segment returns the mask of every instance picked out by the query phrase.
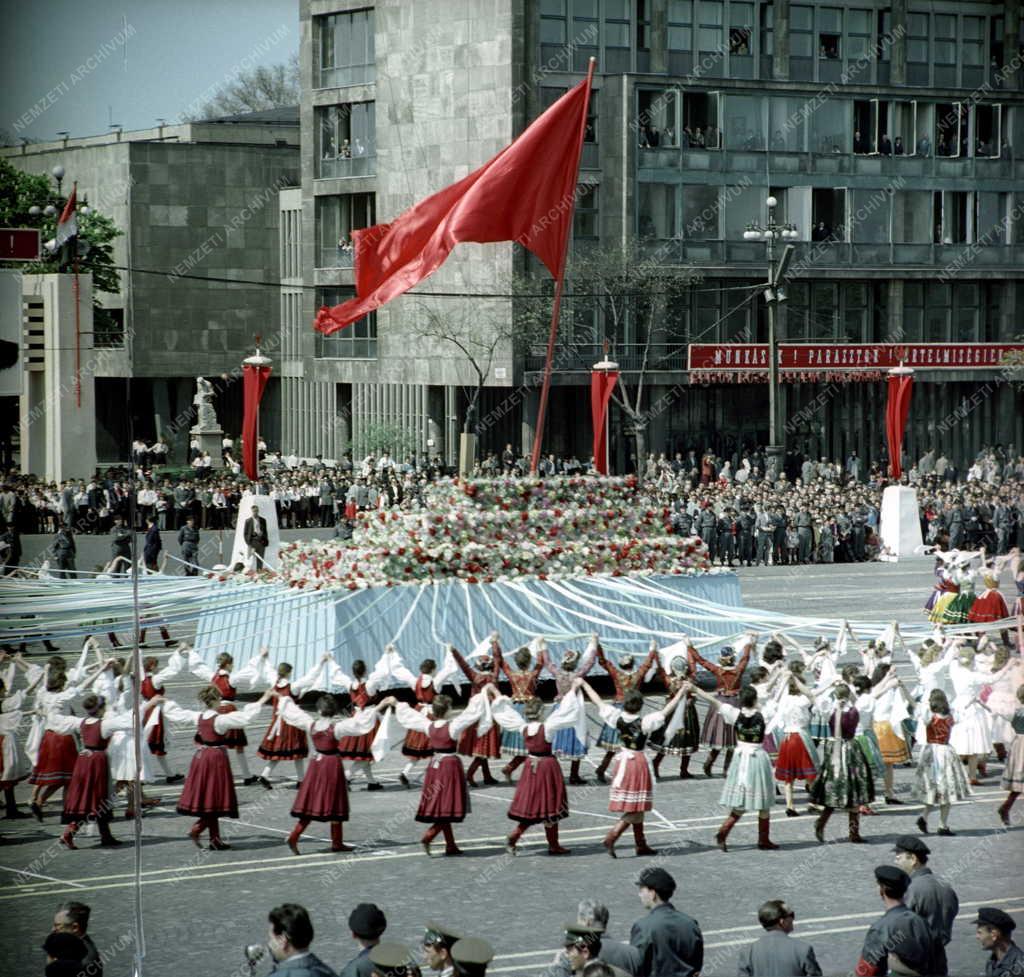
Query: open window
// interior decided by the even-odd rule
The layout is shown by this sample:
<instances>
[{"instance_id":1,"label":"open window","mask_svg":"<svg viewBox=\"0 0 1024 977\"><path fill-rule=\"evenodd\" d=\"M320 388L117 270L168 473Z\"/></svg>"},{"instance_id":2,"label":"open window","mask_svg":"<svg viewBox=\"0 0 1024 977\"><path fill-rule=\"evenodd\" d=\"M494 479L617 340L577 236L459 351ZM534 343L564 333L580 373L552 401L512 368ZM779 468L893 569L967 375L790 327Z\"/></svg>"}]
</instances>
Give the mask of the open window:
<instances>
[{"instance_id":1,"label":"open window","mask_svg":"<svg viewBox=\"0 0 1024 977\"><path fill-rule=\"evenodd\" d=\"M678 110L679 92L673 88L659 90L638 90L638 106L637 131L639 144L642 148L677 147L679 143L678 134L680 130L678 122Z\"/></svg>"},{"instance_id":2,"label":"open window","mask_svg":"<svg viewBox=\"0 0 1024 977\"><path fill-rule=\"evenodd\" d=\"M889 102L873 98L870 102L871 134L871 153L880 155L891 156L893 151L892 139L889 130Z\"/></svg>"},{"instance_id":3,"label":"open window","mask_svg":"<svg viewBox=\"0 0 1024 977\"><path fill-rule=\"evenodd\" d=\"M853 152L859 155L868 154L871 150L874 130L873 111L873 102L866 100L855 100L854 105L854 119Z\"/></svg>"},{"instance_id":4,"label":"open window","mask_svg":"<svg viewBox=\"0 0 1024 977\"><path fill-rule=\"evenodd\" d=\"M837 33L822 32L818 34L819 50L819 58L823 60L839 60L841 56L841 35Z\"/></svg>"},{"instance_id":5,"label":"open window","mask_svg":"<svg viewBox=\"0 0 1024 977\"><path fill-rule=\"evenodd\" d=\"M893 102L892 107L892 113L893 151L894 155L915 155L917 147L917 102Z\"/></svg>"},{"instance_id":6,"label":"open window","mask_svg":"<svg viewBox=\"0 0 1024 977\"><path fill-rule=\"evenodd\" d=\"M720 121L721 117L721 92L712 92L708 93L687 93L682 96L682 143L684 147L714 149L721 149Z\"/></svg>"},{"instance_id":7,"label":"open window","mask_svg":"<svg viewBox=\"0 0 1024 977\"><path fill-rule=\"evenodd\" d=\"M939 103L935 106L935 151L937 156L952 157L966 156L967 142L966 108L961 102Z\"/></svg>"},{"instance_id":8,"label":"open window","mask_svg":"<svg viewBox=\"0 0 1024 977\"><path fill-rule=\"evenodd\" d=\"M920 157L929 157L935 154L936 148L932 135L935 130L935 104L925 102L915 102L915 111L916 130L914 154Z\"/></svg>"},{"instance_id":9,"label":"open window","mask_svg":"<svg viewBox=\"0 0 1024 977\"><path fill-rule=\"evenodd\" d=\"M1001 105L996 105L977 103L975 107L975 142L974 153L976 157L999 158L1002 140L1001 123Z\"/></svg>"},{"instance_id":10,"label":"open window","mask_svg":"<svg viewBox=\"0 0 1024 977\"><path fill-rule=\"evenodd\" d=\"M811 204L812 216L812 240L821 241L842 242L848 239L846 229L846 188L813 188Z\"/></svg>"},{"instance_id":11,"label":"open window","mask_svg":"<svg viewBox=\"0 0 1024 977\"><path fill-rule=\"evenodd\" d=\"M968 201L969 193L961 191L935 191L934 212L936 228L936 243L947 245L954 245L968 242L968 218L969 212Z\"/></svg>"},{"instance_id":12,"label":"open window","mask_svg":"<svg viewBox=\"0 0 1024 977\"><path fill-rule=\"evenodd\" d=\"M772 190L773 195L783 203L783 220L792 223L796 226L800 241L811 241L813 228L812 187L787 187L785 190Z\"/></svg>"}]
</instances>

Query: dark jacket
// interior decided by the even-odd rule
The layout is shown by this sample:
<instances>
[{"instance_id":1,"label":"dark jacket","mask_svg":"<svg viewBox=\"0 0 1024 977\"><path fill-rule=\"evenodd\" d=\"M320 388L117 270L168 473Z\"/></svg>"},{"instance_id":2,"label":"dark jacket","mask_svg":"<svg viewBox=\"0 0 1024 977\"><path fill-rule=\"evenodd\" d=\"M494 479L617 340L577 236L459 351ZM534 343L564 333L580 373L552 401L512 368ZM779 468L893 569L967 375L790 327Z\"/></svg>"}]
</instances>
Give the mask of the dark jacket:
<instances>
[{"instance_id":1,"label":"dark jacket","mask_svg":"<svg viewBox=\"0 0 1024 977\"><path fill-rule=\"evenodd\" d=\"M150 562L156 558L162 549L162 542L158 526L154 525L147 528L144 545L144 558Z\"/></svg>"},{"instance_id":2,"label":"dark jacket","mask_svg":"<svg viewBox=\"0 0 1024 977\"><path fill-rule=\"evenodd\" d=\"M372 977L373 969L373 965L369 957L370 948L366 948L359 953L356 957L349 961L339 974L339 977Z\"/></svg>"},{"instance_id":3,"label":"dark jacket","mask_svg":"<svg viewBox=\"0 0 1024 977\"><path fill-rule=\"evenodd\" d=\"M269 543L266 520L261 516L254 518L250 516L244 523L243 532L244 541L247 546L264 547ZM260 538L257 538L257 523L259 528Z\"/></svg>"},{"instance_id":4,"label":"dark jacket","mask_svg":"<svg viewBox=\"0 0 1024 977\"><path fill-rule=\"evenodd\" d=\"M633 923L629 943L639 951L641 963L639 972L647 977L688 977L699 972L703 965L703 938L697 921L673 908L672 903L663 903Z\"/></svg>"},{"instance_id":5,"label":"dark jacket","mask_svg":"<svg viewBox=\"0 0 1024 977\"><path fill-rule=\"evenodd\" d=\"M309 952L308 954L276 963L269 974L278 977L337 977L336 973L313 953Z\"/></svg>"},{"instance_id":6,"label":"dark jacket","mask_svg":"<svg viewBox=\"0 0 1024 977\"><path fill-rule=\"evenodd\" d=\"M802 977L807 974L816 977L822 973L811 945L778 929L765 932L757 941L744 947L740 952L738 970L739 977Z\"/></svg>"}]
</instances>

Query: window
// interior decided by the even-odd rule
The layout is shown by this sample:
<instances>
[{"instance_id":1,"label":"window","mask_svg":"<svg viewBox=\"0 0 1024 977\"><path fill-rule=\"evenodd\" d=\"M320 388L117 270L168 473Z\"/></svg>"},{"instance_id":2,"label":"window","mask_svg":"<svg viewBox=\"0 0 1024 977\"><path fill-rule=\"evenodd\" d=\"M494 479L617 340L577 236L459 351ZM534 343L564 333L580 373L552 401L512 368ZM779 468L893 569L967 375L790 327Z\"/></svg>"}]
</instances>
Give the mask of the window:
<instances>
[{"instance_id":1,"label":"window","mask_svg":"<svg viewBox=\"0 0 1024 977\"><path fill-rule=\"evenodd\" d=\"M905 281L903 288L903 335L899 338L908 342L921 342L925 340L924 325L924 290L921 282L911 281Z\"/></svg>"},{"instance_id":2,"label":"window","mask_svg":"<svg viewBox=\"0 0 1024 977\"><path fill-rule=\"evenodd\" d=\"M765 216L765 200L768 194L766 186L724 187L722 202L724 221L724 234L727 240L741 241L749 223L763 224Z\"/></svg>"},{"instance_id":3,"label":"window","mask_svg":"<svg viewBox=\"0 0 1024 977\"><path fill-rule=\"evenodd\" d=\"M316 197L316 237L318 244L316 268L353 268L354 248L351 236L352 231L372 226L375 222L375 195L371 193Z\"/></svg>"},{"instance_id":4,"label":"window","mask_svg":"<svg viewBox=\"0 0 1024 977\"><path fill-rule=\"evenodd\" d=\"M732 55L745 56L752 54L752 35L754 11L752 3L742 3L732 2L729 8L729 50Z\"/></svg>"},{"instance_id":5,"label":"window","mask_svg":"<svg viewBox=\"0 0 1024 977\"><path fill-rule=\"evenodd\" d=\"M892 194L888 188L858 189L853 191L852 209L855 216L852 222L852 237L855 242L865 244L887 244L890 240L890 210Z\"/></svg>"},{"instance_id":6,"label":"window","mask_svg":"<svg viewBox=\"0 0 1024 977\"><path fill-rule=\"evenodd\" d=\"M318 88L339 87L372 82L375 78L374 13L372 9L330 15L317 18L320 34L320 59Z\"/></svg>"},{"instance_id":7,"label":"window","mask_svg":"<svg viewBox=\"0 0 1024 977\"><path fill-rule=\"evenodd\" d=\"M639 145L644 148L675 147L679 145L678 134L678 91L674 89L638 90L638 106L637 129Z\"/></svg>"},{"instance_id":8,"label":"window","mask_svg":"<svg viewBox=\"0 0 1024 977\"><path fill-rule=\"evenodd\" d=\"M975 116L975 156L995 158L1000 156L1002 139L1001 128L1001 106L997 105L977 103L974 108Z\"/></svg>"},{"instance_id":9,"label":"window","mask_svg":"<svg viewBox=\"0 0 1024 977\"><path fill-rule=\"evenodd\" d=\"M790 9L790 52L793 57L813 58L814 54L813 7L793 4Z\"/></svg>"},{"instance_id":10,"label":"window","mask_svg":"<svg viewBox=\"0 0 1024 977\"><path fill-rule=\"evenodd\" d=\"M871 48L872 28L872 11L861 9L851 9L847 11L846 48L846 57L851 60L868 59Z\"/></svg>"},{"instance_id":11,"label":"window","mask_svg":"<svg viewBox=\"0 0 1024 977\"><path fill-rule=\"evenodd\" d=\"M94 307L93 344L94 348L123 348L125 344L124 308L112 308Z\"/></svg>"},{"instance_id":12,"label":"window","mask_svg":"<svg viewBox=\"0 0 1024 977\"><path fill-rule=\"evenodd\" d=\"M648 51L650 48L650 10L647 0L636 0L637 38L637 48L641 51Z\"/></svg>"},{"instance_id":13,"label":"window","mask_svg":"<svg viewBox=\"0 0 1024 977\"><path fill-rule=\"evenodd\" d=\"M756 151L765 149L764 117L765 99L761 96L729 95L726 100L726 117L725 136L727 148L734 151L741 150Z\"/></svg>"},{"instance_id":14,"label":"window","mask_svg":"<svg viewBox=\"0 0 1024 977\"><path fill-rule=\"evenodd\" d=\"M668 49L676 51L692 51L692 16L693 0L669 0L668 19Z\"/></svg>"},{"instance_id":15,"label":"window","mask_svg":"<svg viewBox=\"0 0 1024 977\"><path fill-rule=\"evenodd\" d=\"M833 60L838 60L841 56L842 26L842 10L835 7L823 7L818 9L818 54L820 59Z\"/></svg>"},{"instance_id":16,"label":"window","mask_svg":"<svg viewBox=\"0 0 1024 977\"><path fill-rule=\"evenodd\" d=\"M982 246L995 246L1007 244L1007 222L1004 215L1008 213L1008 194L1004 193L979 191L975 193L975 242Z\"/></svg>"},{"instance_id":17,"label":"window","mask_svg":"<svg viewBox=\"0 0 1024 977\"><path fill-rule=\"evenodd\" d=\"M773 30L774 12L772 4L770 2L761 7L761 54L771 57L774 53Z\"/></svg>"},{"instance_id":18,"label":"window","mask_svg":"<svg viewBox=\"0 0 1024 977\"><path fill-rule=\"evenodd\" d=\"M845 229L846 223L846 189L821 189L815 188L812 192L812 240L836 242L846 241Z\"/></svg>"},{"instance_id":19,"label":"window","mask_svg":"<svg viewBox=\"0 0 1024 977\"><path fill-rule=\"evenodd\" d=\"M949 340L949 330L951 314L950 285L940 283L929 283L929 287L924 290L924 333L925 341L936 342L944 342Z\"/></svg>"},{"instance_id":20,"label":"window","mask_svg":"<svg viewBox=\"0 0 1024 977\"><path fill-rule=\"evenodd\" d=\"M720 149L719 113L720 93L694 93L683 95L683 136L682 143L684 148Z\"/></svg>"},{"instance_id":21,"label":"window","mask_svg":"<svg viewBox=\"0 0 1024 977\"><path fill-rule=\"evenodd\" d=\"M962 52L964 66L982 66L984 62L984 18L975 16L963 16L962 21L962 38L960 45Z\"/></svg>"},{"instance_id":22,"label":"window","mask_svg":"<svg viewBox=\"0 0 1024 977\"><path fill-rule=\"evenodd\" d=\"M698 48L701 53L715 53L723 51L723 3L719 0L698 0L699 13L698 28Z\"/></svg>"},{"instance_id":23,"label":"window","mask_svg":"<svg viewBox=\"0 0 1024 977\"><path fill-rule=\"evenodd\" d=\"M935 116L936 136L935 151L937 156L956 157L968 155L968 107L961 103L940 103L935 106Z\"/></svg>"},{"instance_id":24,"label":"window","mask_svg":"<svg viewBox=\"0 0 1024 977\"><path fill-rule=\"evenodd\" d=\"M934 61L938 64L956 66L957 34L957 16L952 14L936 14L934 18L934 29L935 37L933 51Z\"/></svg>"},{"instance_id":25,"label":"window","mask_svg":"<svg viewBox=\"0 0 1024 977\"><path fill-rule=\"evenodd\" d=\"M775 151L799 152L805 150L807 114L806 100L801 98L773 96L770 100L770 150Z\"/></svg>"},{"instance_id":26,"label":"window","mask_svg":"<svg viewBox=\"0 0 1024 977\"><path fill-rule=\"evenodd\" d=\"M320 358L375 359L377 355L377 312L371 312L368 316L326 337L318 331L315 338L315 357ZM353 298L355 294L354 287L317 288L317 308L324 306L332 307Z\"/></svg>"},{"instance_id":27,"label":"window","mask_svg":"<svg viewBox=\"0 0 1024 977\"><path fill-rule=\"evenodd\" d=\"M868 322L868 285L861 283L845 283L841 286L842 292L842 325L839 340L854 343L858 343L866 341Z\"/></svg>"},{"instance_id":28,"label":"window","mask_svg":"<svg viewBox=\"0 0 1024 977\"><path fill-rule=\"evenodd\" d=\"M676 237L676 198L677 184L649 183L640 182L638 189L638 235L641 240L670 239Z\"/></svg>"},{"instance_id":29,"label":"window","mask_svg":"<svg viewBox=\"0 0 1024 977\"><path fill-rule=\"evenodd\" d=\"M540 40L542 45L547 44L564 45L566 41L566 15L565 8L566 0L542 0L540 7Z\"/></svg>"},{"instance_id":30,"label":"window","mask_svg":"<svg viewBox=\"0 0 1024 977\"><path fill-rule=\"evenodd\" d=\"M580 184L577 189L577 199L575 204L573 233L576 240L599 238L598 222L599 212L598 198L599 192L599 185L586 185Z\"/></svg>"},{"instance_id":31,"label":"window","mask_svg":"<svg viewBox=\"0 0 1024 977\"><path fill-rule=\"evenodd\" d=\"M604 0L604 42L606 47L626 49L630 49L630 0Z\"/></svg>"},{"instance_id":32,"label":"window","mask_svg":"<svg viewBox=\"0 0 1024 977\"><path fill-rule=\"evenodd\" d=\"M719 236L719 213L718 188L713 186L684 185L682 189L683 205L683 223L682 234L685 239L694 240L717 240Z\"/></svg>"},{"instance_id":33,"label":"window","mask_svg":"<svg viewBox=\"0 0 1024 977\"><path fill-rule=\"evenodd\" d=\"M886 62L890 61L890 49L893 42L892 31L892 22L891 9L877 11L877 56L879 61Z\"/></svg>"},{"instance_id":34,"label":"window","mask_svg":"<svg viewBox=\"0 0 1024 977\"><path fill-rule=\"evenodd\" d=\"M319 178L329 178L370 175L375 172L376 143L375 102L365 102L316 108L317 165L315 174Z\"/></svg>"},{"instance_id":35,"label":"window","mask_svg":"<svg viewBox=\"0 0 1024 977\"><path fill-rule=\"evenodd\" d=\"M978 284L971 282L953 284L953 331L950 339L954 342L974 342L978 340L980 314L981 310Z\"/></svg>"},{"instance_id":36,"label":"window","mask_svg":"<svg viewBox=\"0 0 1024 977\"><path fill-rule=\"evenodd\" d=\"M969 193L965 191L934 191L934 210L936 218L937 243L948 245L967 243L968 239L967 230L968 201Z\"/></svg>"},{"instance_id":37,"label":"window","mask_svg":"<svg viewBox=\"0 0 1024 977\"><path fill-rule=\"evenodd\" d=\"M907 17L907 63L928 64L929 58L928 19L929 15L925 13L910 13Z\"/></svg>"},{"instance_id":38,"label":"window","mask_svg":"<svg viewBox=\"0 0 1024 977\"><path fill-rule=\"evenodd\" d=\"M933 238L931 190L897 190L893 202L893 234L894 244L929 244Z\"/></svg>"}]
</instances>

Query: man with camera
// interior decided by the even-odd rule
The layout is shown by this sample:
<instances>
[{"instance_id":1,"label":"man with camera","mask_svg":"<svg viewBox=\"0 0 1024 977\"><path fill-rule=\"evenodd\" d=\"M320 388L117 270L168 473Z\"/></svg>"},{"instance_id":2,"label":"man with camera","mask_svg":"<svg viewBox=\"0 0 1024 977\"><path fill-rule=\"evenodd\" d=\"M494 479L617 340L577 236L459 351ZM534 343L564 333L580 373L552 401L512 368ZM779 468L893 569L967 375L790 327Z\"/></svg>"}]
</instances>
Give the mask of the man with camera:
<instances>
[{"instance_id":1,"label":"man with camera","mask_svg":"<svg viewBox=\"0 0 1024 977\"><path fill-rule=\"evenodd\" d=\"M285 977L337 977L336 973L309 950L314 936L314 930L307 910L302 905L286 903L271 910L268 916L268 935L265 947L260 945L250 945L245 948L245 955L251 969L264 956L265 950L268 950L275 963L269 974Z\"/></svg>"}]
</instances>

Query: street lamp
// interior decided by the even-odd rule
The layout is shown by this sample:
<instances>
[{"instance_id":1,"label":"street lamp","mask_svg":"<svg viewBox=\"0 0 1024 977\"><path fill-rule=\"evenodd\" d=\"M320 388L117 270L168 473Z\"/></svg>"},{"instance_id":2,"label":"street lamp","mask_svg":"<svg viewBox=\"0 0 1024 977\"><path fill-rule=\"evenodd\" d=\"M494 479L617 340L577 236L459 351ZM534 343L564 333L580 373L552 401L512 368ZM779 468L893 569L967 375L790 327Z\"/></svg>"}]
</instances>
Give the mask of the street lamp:
<instances>
[{"instance_id":1,"label":"street lamp","mask_svg":"<svg viewBox=\"0 0 1024 977\"><path fill-rule=\"evenodd\" d=\"M778 205L778 199L772 195L766 198L767 218L763 226L753 222L749 223L743 234L744 239L750 241L765 241L767 245L768 279L764 294L768 309L769 427L769 444L766 451L768 465L773 465L777 473L781 471L785 447L785 437L784 426L779 423L779 402L778 359L776 337L776 306L787 299L782 285L794 248L790 242L800 236L795 225L789 222L780 223L775 220L775 210ZM778 266L774 262L774 246L776 240L787 242Z\"/></svg>"},{"instance_id":2,"label":"street lamp","mask_svg":"<svg viewBox=\"0 0 1024 977\"><path fill-rule=\"evenodd\" d=\"M608 357L608 343L606 339L604 351L604 358L592 367L593 371L607 374L619 371L619 364ZM610 476L610 397L605 407L605 474Z\"/></svg>"}]
</instances>

